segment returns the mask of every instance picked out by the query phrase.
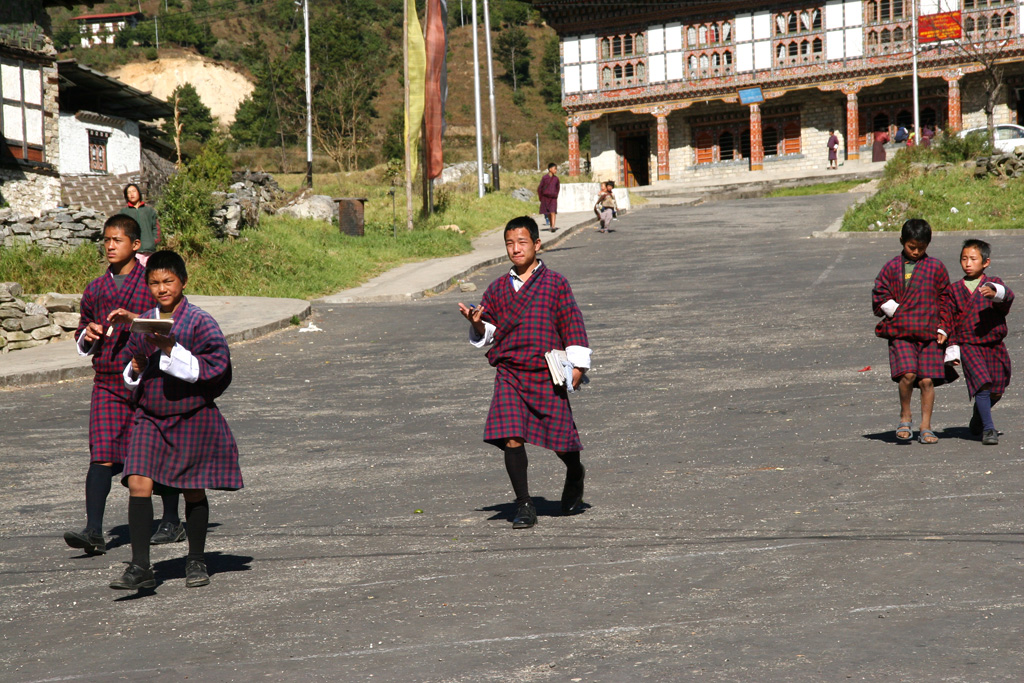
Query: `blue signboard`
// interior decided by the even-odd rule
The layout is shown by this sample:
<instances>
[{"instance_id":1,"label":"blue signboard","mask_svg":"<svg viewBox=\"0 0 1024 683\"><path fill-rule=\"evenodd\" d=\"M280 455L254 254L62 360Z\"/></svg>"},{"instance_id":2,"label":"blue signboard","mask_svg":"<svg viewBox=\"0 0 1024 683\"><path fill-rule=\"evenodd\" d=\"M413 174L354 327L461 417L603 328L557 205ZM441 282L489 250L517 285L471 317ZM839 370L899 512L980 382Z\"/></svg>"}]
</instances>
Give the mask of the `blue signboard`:
<instances>
[{"instance_id":1,"label":"blue signboard","mask_svg":"<svg viewBox=\"0 0 1024 683\"><path fill-rule=\"evenodd\" d=\"M764 102L764 98L760 87L752 87L754 88L740 89L739 94L741 104L746 105L760 104Z\"/></svg>"}]
</instances>

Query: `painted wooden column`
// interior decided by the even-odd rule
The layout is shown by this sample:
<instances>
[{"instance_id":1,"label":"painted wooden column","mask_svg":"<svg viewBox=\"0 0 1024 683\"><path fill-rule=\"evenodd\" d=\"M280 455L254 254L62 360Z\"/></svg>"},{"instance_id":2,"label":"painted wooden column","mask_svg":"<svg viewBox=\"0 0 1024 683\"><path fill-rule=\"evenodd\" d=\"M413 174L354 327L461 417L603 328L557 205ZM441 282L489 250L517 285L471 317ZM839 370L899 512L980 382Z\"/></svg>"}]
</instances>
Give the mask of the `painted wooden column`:
<instances>
[{"instance_id":1,"label":"painted wooden column","mask_svg":"<svg viewBox=\"0 0 1024 683\"><path fill-rule=\"evenodd\" d=\"M578 119L574 117L567 118L568 141L569 161L569 177L577 177L580 175L580 153L578 129Z\"/></svg>"},{"instance_id":2,"label":"painted wooden column","mask_svg":"<svg viewBox=\"0 0 1024 683\"><path fill-rule=\"evenodd\" d=\"M958 78L946 78L948 85L948 100L947 104L948 110L948 117L947 126L950 132L962 130L962 118L961 95Z\"/></svg>"},{"instance_id":3,"label":"painted wooden column","mask_svg":"<svg viewBox=\"0 0 1024 683\"><path fill-rule=\"evenodd\" d=\"M669 130L667 120L667 112L656 114L657 124L657 154L658 176L659 181L670 179L669 155L670 144L669 143Z\"/></svg>"},{"instance_id":4,"label":"painted wooden column","mask_svg":"<svg viewBox=\"0 0 1024 683\"><path fill-rule=\"evenodd\" d=\"M859 115L857 90L850 91L844 91L847 96L846 117L846 132L847 160L859 160L860 139L859 130Z\"/></svg>"},{"instance_id":5,"label":"painted wooden column","mask_svg":"<svg viewBox=\"0 0 1024 683\"><path fill-rule=\"evenodd\" d=\"M761 116L759 105L755 104L750 106L750 171L756 171L763 170L764 156L764 150L762 133Z\"/></svg>"}]
</instances>

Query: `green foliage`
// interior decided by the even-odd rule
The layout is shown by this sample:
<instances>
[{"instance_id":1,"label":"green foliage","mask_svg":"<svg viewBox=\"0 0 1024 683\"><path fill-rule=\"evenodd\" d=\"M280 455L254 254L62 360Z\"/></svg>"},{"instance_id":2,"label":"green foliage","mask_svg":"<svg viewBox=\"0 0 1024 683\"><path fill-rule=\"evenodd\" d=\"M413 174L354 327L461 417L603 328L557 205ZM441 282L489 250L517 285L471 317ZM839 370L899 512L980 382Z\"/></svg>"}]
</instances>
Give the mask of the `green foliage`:
<instances>
[{"instance_id":1,"label":"green foliage","mask_svg":"<svg viewBox=\"0 0 1024 683\"><path fill-rule=\"evenodd\" d=\"M214 190L224 190L230 185L232 177L232 165L225 152L225 142L218 137L214 137L204 146L199 154L188 164L187 172L201 180L210 183Z\"/></svg>"},{"instance_id":2,"label":"green foliage","mask_svg":"<svg viewBox=\"0 0 1024 683\"><path fill-rule=\"evenodd\" d=\"M55 46L58 50L64 50L79 44L81 35L77 24L73 22L69 22L58 26L53 35L53 39Z\"/></svg>"},{"instance_id":3,"label":"green foliage","mask_svg":"<svg viewBox=\"0 0 1024 683\"><path fill-rule=\"evenodd\" d=\"M387 160L404 160L404 146L403 142L404 128L404 111L401 109L396 109L389 120L381 148L382 155Z\"/></svg>"},{"instance_id":4,"label":"green foliage","mask_svg":"<svg viewBox=\"0 0 1024 683\"><path fill-rule=\"evenodd\" d=\"M525 91L521 90L515 90L512 95L512 102L518 107L523 108L526 103L526 96Z\"/></svg>"},{"instance_id":5,"label":"green foliage","mask_svg":"<svg viewBox=\"0 0 1024 683\"><path fill-rule=\"evenodd\" d=\"M529 3L518 0L493 0L490 6L492 13L491 21L492 25L520 26L525 25L529 22L531 15L531 8Z\"/></svg>"},{"instance_id":6,"label":"green foliage","mask_svg":"<svg viewBox=\"0 0 1024 683\"><path fill-rule=\"evenodd\" d=\"M5 280L18 282L26 292L36 293L49 292L77 293L84 291L85 286L93 279L102 273L106 263L95 244L83 244L73 251L66 254L45 251L36 245L16 245L12 247L0 249L0 272Z\"/></svg>"},{"instance_id":7,"label":"green foliage","mask_svg":"<svg viewBox=\"0 0 1024 683\"><path fill-rule=\"evenodd\" d=\"M513 85L513 89L517 90L520 85L530 85L532 81L530 75L530 58L532 54L529 37L522 28L515 26L504 30L500 33L496 42L494 53L497 60L505 69L504 79Z\"/></svg>"},{"instance_id":8,"label":"green foliage","mask_svg":"<svg viewBox=\"0 0 1024 683\"><path fill-rule=\"evenodd\" d=\"M962 138L955 133L944 130L931 145L937 150L942 161L952 163L960 162L991 154L991 149L986 131L975 131Z\"/></svg>"},{"instance_id":9,"label":"green foliage","mask_svg":"<svg viewBox=\"0 0 1024 683\"><path fill-rule=\"evenodd\" d=\"M214 124L210 109L201 100L194 86L190 83L184 83L173 90L167 101L173 105L175 97L179 98L180 119L182 126L181 138L183 141L192 140L205 143L214 133ZM173 139L174 135L174 122L172 117L163 123L163 131Z\"/></svg>"},{"instance_id":10,"label":"green foliage","mask_svg":"<svg viewBox=\"0 0 1024 683\"><path fill-rule=\"evenodd\" d=\"M540 94L548 108L557 113L562 113L561 101L562 97L561 86L560 42L558 36L553 36L544 43L544 50L542 55L538 79L540 84L539 90Z\"/></svg>"},{"instance_id":11,"label":"green foliage","mask_svg":"<svg viewBox=\"0 0 1024 683\"><path fill-rule=\"evenodd\" d=\"M224 152L224 143L216 138L209 142L195 158L169 181L164 189L157 209L163 225L170 235L172 245L186 255L201 255L210 245L213 240L213 233L210 218L215 206L211 192L225 189L231 180L231 165Z\"/></svg>"},{"instance_id":12,"label":"green foliage","mask_svg":"<svg viewBox=\"0 0 1024 683\"><path fill-rule=\"evenodd\" d=\"M870 181L866 179L849 180L826 183L820 183L798 187L780 188L772 191L765 196L769 197L809 196L813 195L845 193L860 185Z\"/></svg>"},{"instance_id":13,"label":"green foliage","mask_svg":"<svg viewBox=\"0 0 1024 683\"><path fill-rule=\"evenodd\" d=\"M164 16L160 22L160 32L161 40L176 43L183 46L196 48L200 53L204 53L217 42L207 23L198 24L190 13L172 13Z\"/></svg>"}]
</instances>

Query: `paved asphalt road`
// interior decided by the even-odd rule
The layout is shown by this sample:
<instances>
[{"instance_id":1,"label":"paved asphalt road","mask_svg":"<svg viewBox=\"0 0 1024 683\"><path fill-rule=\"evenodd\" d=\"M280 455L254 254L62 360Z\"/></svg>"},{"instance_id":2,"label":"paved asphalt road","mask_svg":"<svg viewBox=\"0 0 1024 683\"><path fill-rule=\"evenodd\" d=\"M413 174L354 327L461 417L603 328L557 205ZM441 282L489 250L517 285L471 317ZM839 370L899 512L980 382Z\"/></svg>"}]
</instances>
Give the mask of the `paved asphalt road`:
<instances>
[{"instance_id":1,"label":"paved asphalt road","mask_svg":"<svg viewBox=\"0 0 1024 683\"><path fill-rule=\"evenodd\" d=\"M963 382L939 390L935 420L940 444L896 444L897 393L888 376L885 342L874 338L868 297L874 274L900 248L895 235L813 240L855 197L848 195L730 202L635 211L604 236L588 230L545 255L546 263L570 277L596 350L591 384L574 404L589 472L585 512L568 518L555 514L564 470L553 454L532 447L530 474L541 522L527 532L510 529L511 495L499 452L480 441L493 373L467 338L455 304L480 295L451 293L414 303L319 306L313 316L322 333L287 331L233 347L236 381L220 403L239 441L247 487L238 493L213 493L208 552L214 582L201 590L183 588L183 544L153 550L160 584L155 591L129 595L106 588L128 558L125 491L116 486L106 513L110 553L89 559L64 546L60 532L83 526L89 381L0 392L0 679L7 681L253 681L1019 681L1023 671L1022 492L1024 480L1019 379L994 414L1004 433L999 447L981 447L965 430L969 407ZM996 237L993 270L1014 287L1024 280L1021 238ZM956 269L959 237L939 236L930 251ZM1020 310L1011 315L1010 356L1022 359ZM493 266L472 279L482 286L505 269Z\"/></svg>"}]
</instances>

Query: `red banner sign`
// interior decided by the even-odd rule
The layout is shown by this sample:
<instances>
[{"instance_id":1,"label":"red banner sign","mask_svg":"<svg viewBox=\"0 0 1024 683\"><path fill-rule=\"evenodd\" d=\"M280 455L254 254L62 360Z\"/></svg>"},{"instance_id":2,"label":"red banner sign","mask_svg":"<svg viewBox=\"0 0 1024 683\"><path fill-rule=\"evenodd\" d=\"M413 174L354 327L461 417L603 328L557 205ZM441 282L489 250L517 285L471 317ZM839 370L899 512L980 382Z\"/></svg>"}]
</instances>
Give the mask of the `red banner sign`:
<instances>
[{"instance_id":1,"label":"red banner sign","mask_svg":"<svg viewBox=\"0 0 1024 683\"><path fill-rule=\"evenodd\" d=\"M918 21L918 43L925 43L959 39L962 35L961 11L919 16Z\"/></svg>"}]
</instances>

